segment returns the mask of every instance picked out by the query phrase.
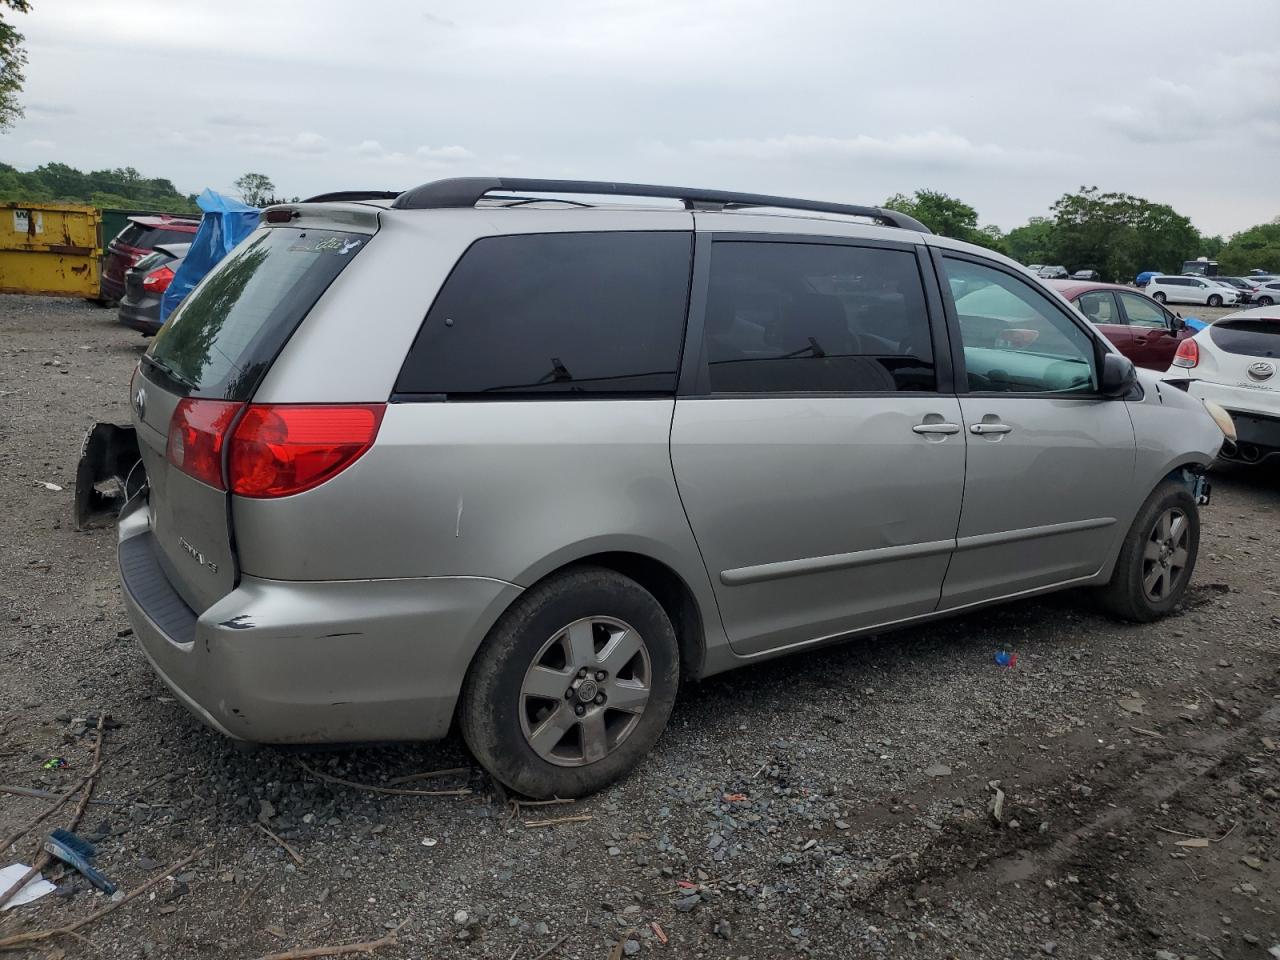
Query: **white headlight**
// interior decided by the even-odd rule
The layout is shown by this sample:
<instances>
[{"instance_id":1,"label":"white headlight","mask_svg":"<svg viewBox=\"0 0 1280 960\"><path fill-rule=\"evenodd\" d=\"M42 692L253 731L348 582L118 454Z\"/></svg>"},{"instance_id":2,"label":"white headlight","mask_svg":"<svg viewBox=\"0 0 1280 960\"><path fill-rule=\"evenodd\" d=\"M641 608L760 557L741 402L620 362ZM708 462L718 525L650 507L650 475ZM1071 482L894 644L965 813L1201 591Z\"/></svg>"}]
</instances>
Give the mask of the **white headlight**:
<instances>
[{"instance_id":1,"label":"white headlight","mask_svg":"<svg viewBox=\"0 0 1280 960\"><path fill-rule=\"evenodd\" d=\"M1207 411L1221 430L1226 438L1234 442L1237 438L1236 428L1230 414L1221 406L1212 400L1202 400Z\"/></svg>"}]
</instances>

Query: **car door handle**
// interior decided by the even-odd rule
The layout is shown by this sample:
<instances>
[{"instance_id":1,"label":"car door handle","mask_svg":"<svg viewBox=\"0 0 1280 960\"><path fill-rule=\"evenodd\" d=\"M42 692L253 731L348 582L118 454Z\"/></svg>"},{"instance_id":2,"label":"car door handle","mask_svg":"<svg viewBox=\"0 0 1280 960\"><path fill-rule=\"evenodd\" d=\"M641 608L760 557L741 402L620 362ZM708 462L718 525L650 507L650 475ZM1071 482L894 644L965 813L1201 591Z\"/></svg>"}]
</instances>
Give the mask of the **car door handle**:
<instances>
[{"instance_id":1,"label":"car door handle","mask_svg":"<svg viewBox=\"0 0 1280 960\"><path fill-rule=\"evenodd\" d=\"M953 435L959 433L961 429L960 425L951 423L942 422L938 423L924 423L913 426L913 432L923 435Z\"/></svg>"},{"instance_id":2,"label":"car door handle","mask_svg":"<svg viewBox=\"0 0 1280 960\"><path fill-rule=\"evenodd\" d=\"M1012 432L1013 428L1006 424L1002 423L981 422L970 425L970 430L973 434L980 435L985 435L1006 434Z\"/></svg>"}]
</instances>

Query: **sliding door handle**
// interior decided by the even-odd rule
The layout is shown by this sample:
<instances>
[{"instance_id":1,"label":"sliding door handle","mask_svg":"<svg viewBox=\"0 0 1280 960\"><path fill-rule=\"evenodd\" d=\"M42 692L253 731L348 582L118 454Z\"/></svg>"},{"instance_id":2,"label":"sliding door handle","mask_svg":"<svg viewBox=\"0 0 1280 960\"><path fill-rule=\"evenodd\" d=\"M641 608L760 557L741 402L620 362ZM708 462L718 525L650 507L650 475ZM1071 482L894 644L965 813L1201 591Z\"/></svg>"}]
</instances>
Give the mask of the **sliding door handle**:
<instances>
[{"instance_id":1,"label":"sliding door handle","mask_svg":"<svg viewBox=\"0 0 1280 960\"><path fill-rule=\"evenodd\" d=\"M923 435L954 435L960 432L961 428L959 424L947 423L944 422L940 423L924 423L913 426L913 432Z\"/></svg>"},{"instance_id":2,"label":"sliding door handle","mask_svg":"<svg viewBox=\"0 0 1280 960\"><path fill-rule=\"evenodd\" d=\"M980 435L987 435L1006 434L1012 432L1012 427L1003 423L979 422L971 425L970 430L973 434Z\"/></svg>"}]
</instances>

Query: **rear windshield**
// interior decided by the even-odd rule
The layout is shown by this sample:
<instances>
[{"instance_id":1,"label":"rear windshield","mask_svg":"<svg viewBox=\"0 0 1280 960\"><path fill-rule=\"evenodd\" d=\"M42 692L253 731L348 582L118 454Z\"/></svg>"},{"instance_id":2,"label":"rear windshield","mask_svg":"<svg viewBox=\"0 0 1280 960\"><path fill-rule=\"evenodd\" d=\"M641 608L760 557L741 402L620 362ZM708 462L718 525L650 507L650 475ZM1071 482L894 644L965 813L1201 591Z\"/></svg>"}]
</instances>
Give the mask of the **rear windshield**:
<instances>
[{"instance_id":1,"label":"rear windshield","mask_svg":"<svg viewBox=\"0 0 1280 960\"><path fill-rule=\"evenodd\" d=\"M158 245L178 242L189 243L194 236L194 232L156 227L149 227L131 221L128 226L115 238L115 242L130 247L142 249L151 249Z\"/></svg>"},{"instance_id":2,"label":"rear windshield","mask_svg":"<svg viewBox=\"0 0 1280 960\"><path fill-rule=\"evenodd\" d=\"M152 368L174 380L177 387L193 395L241 401L248 400L277 353L329 285L370 239L367 235L326 230L279 227L259 229L238 247L201 282L164 324L148 353Z\"/></svg>"},{"instance_id":3,"label":"rear windshield","mask_svg":"<svg viewBox=\"0 0 1280 960\"><path fill-rule=\"evenodd\" d=\"M1209 326L1210 336L1215 346L1229 353L1263 357L1275 357L1280 354L1280 317L1273 319L1248 319L1220 321Z\"/></svg>"}]
</instances>

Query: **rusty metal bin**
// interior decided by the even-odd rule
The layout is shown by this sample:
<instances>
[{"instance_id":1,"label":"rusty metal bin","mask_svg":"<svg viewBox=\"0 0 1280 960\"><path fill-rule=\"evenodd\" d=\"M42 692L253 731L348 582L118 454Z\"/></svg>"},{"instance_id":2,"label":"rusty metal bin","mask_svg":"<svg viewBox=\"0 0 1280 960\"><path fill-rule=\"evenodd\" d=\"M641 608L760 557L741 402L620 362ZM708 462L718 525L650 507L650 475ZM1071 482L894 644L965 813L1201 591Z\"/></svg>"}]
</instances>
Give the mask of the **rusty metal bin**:
<instances>
[{"instance_id":1,"label":"rusty metal bin","mask_svg":"<svg viewBox=\"0 0 1280 960\"><path fill-rule=\"evenodd\" d=\"M88 205L56 203L23 204L19 202L0 203L0 293L8 293L95 298L99 296L101 243L99 210Z\"/></svg>"}]
</instances>

